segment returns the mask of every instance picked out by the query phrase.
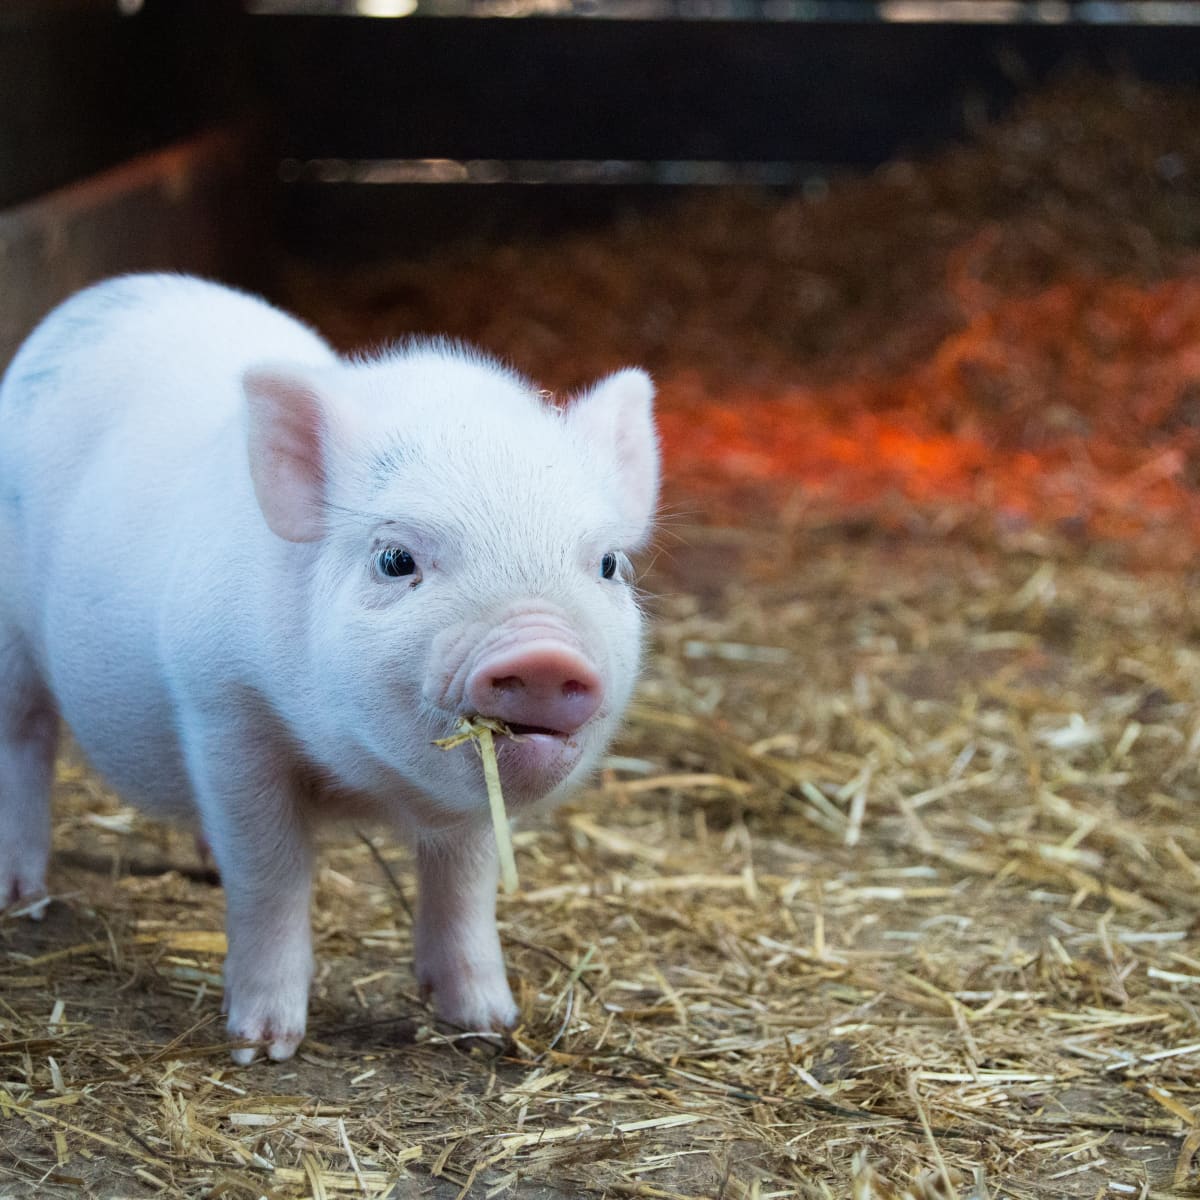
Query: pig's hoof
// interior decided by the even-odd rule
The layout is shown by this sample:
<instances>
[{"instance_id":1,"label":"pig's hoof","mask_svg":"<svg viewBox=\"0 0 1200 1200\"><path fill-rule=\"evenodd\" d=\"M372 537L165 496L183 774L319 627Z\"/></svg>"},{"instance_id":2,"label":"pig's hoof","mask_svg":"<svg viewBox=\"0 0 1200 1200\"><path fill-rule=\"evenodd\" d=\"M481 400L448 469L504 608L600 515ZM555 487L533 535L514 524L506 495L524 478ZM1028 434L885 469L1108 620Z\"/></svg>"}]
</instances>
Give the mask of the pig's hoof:
<instances>
[{"instance_id":1,"label":"pig's hoof","mask_svg":"<svg viewBox=\"0 0 1200 1200\"><path fill-rule=\"evenodd\" d=\"M432 992L435 1010L443 1020L466 1031L473 1032L507 1031L517 1024L519 1013L503 971L436 981L421 981L425 994Z\"/></svg>"},{"instance_id":2,"label":"pig's hoof","mask_svg":"<svg viewBox=\"0 0 1200 1200\"><path fill-rule=\"evenodd\" d=\"M44 882L44 869L23 867L18 862L7 865L0 865L0 910L13 910L13 915L22 915L34 920L41 920L49 903Z\"/></svg>"},{"instance_id":3,"label":"pig's hoof","mask_svg":"<svg viewBox=\"0 0 1200 1200\"><path fill-rule=\"evenodd\" d=\"M274 995L259 987L249 995L234 993L230 999L227 995L228 1012L227 1029L231 1040L255 1043L255 1045L238 1047L232 1051L233 1061L239 1065L246 1065L254 1061L262 1049L271 1060L282 1061L291 1058L304 1036L307 1012L307 988L297 994L297 989L283 986ZM286 996L289 991L295 993L290 997Z\"/></svg>"},{"instance_id":4,"label":"pig's hoof","mask_svg":"<svg viewBox=\"0 0 1200 1200\"><path fill-rule=\"evenodd\" d=\"M261 1049L265 1049L268 1057L275 1061L283 1061L292 1057L304 1037L304 1027L290 1028L267 1021L256 1023L248 1022L236 1023L232 1019L228 1026L230 1040L257 1043L253 1045L239 1047L232 1050L233 1061L238 1065L248 1065L256 1059Z\"/></svg>"}]
</instances>

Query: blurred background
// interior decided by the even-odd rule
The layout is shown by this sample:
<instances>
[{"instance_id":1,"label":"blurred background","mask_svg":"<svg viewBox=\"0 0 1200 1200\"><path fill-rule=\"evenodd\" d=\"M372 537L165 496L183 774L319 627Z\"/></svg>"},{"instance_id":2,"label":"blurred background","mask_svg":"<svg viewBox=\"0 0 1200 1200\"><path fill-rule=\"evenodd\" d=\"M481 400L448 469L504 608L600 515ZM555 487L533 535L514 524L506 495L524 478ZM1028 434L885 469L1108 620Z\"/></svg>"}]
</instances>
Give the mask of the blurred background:
<instances>
[{"instance_id":1,"label":"blurred background","mask_svg":"<svg viewBox=\"0 0 1200 1200\"><path fill-rule=\"evenodd\" d=\"M1200 317L1194 258L1200 241L1200 5L1185 0L378 0L4 0L0 15L0 364L51 305L85 283L121 270L183 268L246 285L300 310L346 347L425 330L470 336L557 389L624 362L643 362L659 376L674 482L768 491L775 506L834 505L840 520L964 522L1046 527L1057 536L1116 538L1137 554L1181 556L1180 529L1194 536Z\"/></svg>"}]
</instances>

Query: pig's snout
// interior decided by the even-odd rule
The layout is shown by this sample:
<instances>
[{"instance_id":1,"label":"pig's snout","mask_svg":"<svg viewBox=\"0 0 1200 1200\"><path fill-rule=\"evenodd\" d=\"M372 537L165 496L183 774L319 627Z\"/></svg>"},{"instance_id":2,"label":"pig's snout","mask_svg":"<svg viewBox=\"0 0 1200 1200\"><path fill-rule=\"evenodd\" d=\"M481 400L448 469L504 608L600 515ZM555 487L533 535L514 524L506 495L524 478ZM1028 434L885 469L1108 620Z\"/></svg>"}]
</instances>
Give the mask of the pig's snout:
<instances>
[{"instance_id":1,"label":"pig's snout","mask_svg":"<svg viewBox=\"0 0 1200 1200\"><path fill-rule=\"evenodd\" d=\"M481 715L503 720L517 733L546 733L573 734L596 714L603 699L603 685L598 673L583 655L567 646L551 641L512 649L486 658L474 667L466 682L466 696L471 707Z\"/></svg>"}]
</instances>

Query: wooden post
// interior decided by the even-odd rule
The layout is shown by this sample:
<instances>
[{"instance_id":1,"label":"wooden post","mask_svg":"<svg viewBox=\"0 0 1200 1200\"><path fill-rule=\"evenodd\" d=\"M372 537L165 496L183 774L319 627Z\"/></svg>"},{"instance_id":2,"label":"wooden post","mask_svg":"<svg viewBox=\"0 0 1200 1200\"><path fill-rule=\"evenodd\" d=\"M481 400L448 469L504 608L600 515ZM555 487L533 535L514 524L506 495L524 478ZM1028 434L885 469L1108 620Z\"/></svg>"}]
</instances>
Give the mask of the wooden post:
<instances>
[{"instance_id":1,"label":"wooden post","mask_svg":"<svg viewBox=\"0 0 1200 1200\"><path fill-rule=\"evenodd\" d=\"M243 129L223 128L177 143L0 213L0 368L6 365L25 336L55 304L86 285L114 274L149 270L186 271L238 283L253 278L255 237L261 254L261 191L246 168L251 139Z\"/></svg>"}]
</instances>

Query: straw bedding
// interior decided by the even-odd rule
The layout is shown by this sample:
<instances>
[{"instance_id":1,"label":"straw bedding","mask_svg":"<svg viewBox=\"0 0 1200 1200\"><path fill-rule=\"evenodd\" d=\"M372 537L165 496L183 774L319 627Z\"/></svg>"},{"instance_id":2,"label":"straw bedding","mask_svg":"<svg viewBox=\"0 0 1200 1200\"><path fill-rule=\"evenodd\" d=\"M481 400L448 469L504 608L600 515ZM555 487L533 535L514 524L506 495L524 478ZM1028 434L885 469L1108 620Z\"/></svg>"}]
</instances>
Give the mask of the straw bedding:
<instances>
[{"instance_id":1,"label":"straw bedding","mask_svg":"<svg viewBox=\"0 0 1200 1200\"><path fill-rule=\"evenodd\" d=\"M0 919L0 1196L705 1198L1184 1196L1200 1189L1200 604L1195 591L1194 390L1200 160L1192 95L1066 84L946 156L790 199L718 199L541 247L497 248L337 281L296 271L291 298L346 344L437 325L477 337L561 388L626 359L649 361L662 385L670 489L663 535L645 577L655 622L644 681L624 735L591 789L515 832L522 890L498 903L522 1023L509 1042L472 1042L435 1021L413 992L407 855L378 829L330 831L313 908L318 960L308 1039L293 1063L232 1067L219 1019L222 894L185 836L143 820L69 755L59 768L52 905L43 923ZM823 318L794 316L808 274L835 288Z\"/></svg>"}]
</instances>

